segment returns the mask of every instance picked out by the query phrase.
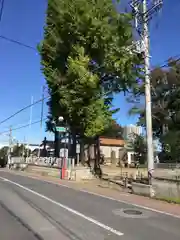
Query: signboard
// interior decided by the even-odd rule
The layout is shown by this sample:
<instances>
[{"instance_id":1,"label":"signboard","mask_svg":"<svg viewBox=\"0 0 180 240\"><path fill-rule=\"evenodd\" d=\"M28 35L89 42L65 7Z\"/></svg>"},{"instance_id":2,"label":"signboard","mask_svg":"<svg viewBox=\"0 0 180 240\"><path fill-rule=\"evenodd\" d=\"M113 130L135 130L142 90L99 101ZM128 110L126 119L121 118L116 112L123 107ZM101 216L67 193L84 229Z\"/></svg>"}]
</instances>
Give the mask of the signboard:
<instances>
[{"instance_id":1,"label":"signboard","mask_svg":"<svg viewBox=\"0 0 180 240\"><path fill-rule=\"evenodd\" d=\"M79 154L80 152L80 144L76 144L76 153Z\"/></svg>"},{"instance_id":2,"label":"signboard","mask_svg":"<svg viewBox=\"0 0 180 240\"><path fill-rule=\"evenodd\" d=\"M61 132L66 132L68 130L64 127L61 127L57 126L56 129L56 131Z\"/></svg>"},{"instance_id":3,"label":"signboard","mask_svg":"<svg viewBox=\"0 0 180 240\"><path fill-rule=\"evenodd\" d=\"M61 148L60 151L60 157L62 157L65 158L63 157L68 158L68 149L64 148Z\"/></svg>"}]
</instances>

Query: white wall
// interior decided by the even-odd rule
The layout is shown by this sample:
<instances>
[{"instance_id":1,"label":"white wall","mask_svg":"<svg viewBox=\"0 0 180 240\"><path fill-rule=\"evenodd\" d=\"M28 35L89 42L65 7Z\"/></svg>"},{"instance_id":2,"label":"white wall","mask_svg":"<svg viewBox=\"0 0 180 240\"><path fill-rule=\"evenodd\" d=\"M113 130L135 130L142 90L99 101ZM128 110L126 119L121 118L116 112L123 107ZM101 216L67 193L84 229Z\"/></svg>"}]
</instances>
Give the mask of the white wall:
<instances>
[{"instance_id":1,"label":"white wall","mask_svg":"<svg viewBox=\"0 0 180 240\"><path fill-rule=\"evenodd\" d=\"M119 150L123 148L122 147L118 147L104 146L100 146L100 148L106 159L107 158L111 158L111 152L114 151L115 153L115 158L119 158Z\"/></svg>"},{"instance_id":2,"label":"white wall","mask_svg":"<svg viewBox=\"0 0 180 240\"><path fill-rule=\"evenodd\" d=\"M132 159L134 154L134 152L127 152L127 159L128 157L127 161L128 159L128 164L131 164L132 163Z\"/></svg>"}]
</instances>

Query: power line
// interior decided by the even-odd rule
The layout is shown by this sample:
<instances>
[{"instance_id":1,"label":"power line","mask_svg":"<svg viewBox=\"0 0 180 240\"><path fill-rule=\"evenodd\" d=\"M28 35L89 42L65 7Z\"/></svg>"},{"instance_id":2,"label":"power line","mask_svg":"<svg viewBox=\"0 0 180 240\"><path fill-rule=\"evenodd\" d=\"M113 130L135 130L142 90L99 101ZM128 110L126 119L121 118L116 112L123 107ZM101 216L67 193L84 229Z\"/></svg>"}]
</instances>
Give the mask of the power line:
<instances>
[{"instance_id":1,"label":"power line","mask_svg":"<svg viewBox=\"0 0 180 240\"><path fill-rule=\"evenodd\" d=\"M24 128L29 127L30 124L28 122L28 124L15 128L10 129L13 131L18 130ZM41 122L42 120L37 120L39 121L32 122L31 125L33 125ZM9 133L9 129L8 131L0 132L0 135L7 133ZM46 117L45 119L43 119L43 121L47 119Z\"/></svg>"},{"instance_id":2,"label":"power line","mask_svg":"<svg viewBox=\"0 0 180 240\"><path fill-rule=\"evenodd\" d=\"M36 48L31 46L24 43L10 38L2 35L0 35L0 38L7 41L12 43L17 44L20 46L25 47L32 50L37 52L37 49ZM164 62L168 62L168 60L165 60L162 64L157 64L152 67L153 68L154 68L159 65L162 65L162 66L159 67L161 68L168 66L166 65L168 64L164 64L164 66L163 64ZM0 16L0 20L1 22L2 13L3 5L1 5ZM171 57L174 58L179 57L180 55L179 53L178 55ZM176 60L180 60L180 58L178 59ZM4 0L1 1L4 2Z\"/></svg>"},{"instance_id":3,"label":"power line","mask_svg":"<svg viewBox=\"0 0 180 240\"><path fill-rule=\"evenodd\" d=\"M46 99L47 99L51 96L47 96L40 99L32 104L29 105L21 109L13 114L7 118L0 122L0 125L5 122L12 118L23 111L40 102L45 100ZM37 50L33 47L18 41L12 39L4 36L0 35L0 38L5 40L19 45L30 49L35 51ZM163 61L167 63L159 67L162 68L168 66L168 60L165 60L167 61ZM4 2L4 0L2 0L1 10L0 12L0 16L1 16L3 8ZM102 66L95 68L94 71L95 71L102 67ZM175 55L177 56L173 57L174 58L175 58L180 55ZM55 91L53 94L54 94L57 92ZM180 60L179 58L177 61ZM86 74L83 76L84 77Z\"/></svg>"},{"instance_id":4,"label":"power line","mask_svg":"<svg viewBox=\"0 0 180 240\"><path fill-rule=\"evenodd\" d=\"M19 110L13 114L11 115L7 118L1 121L0 120L0 125L9 120L20 113L34 105L35 105L40 102L44 101L46 99L50 98L50 96L45 96L47 97L44 97L38 100L31 104L30 104ZM92 70L94 71L91 72L94 72L103 67L103 65L99 66ZM51 93L53 95L57 93L58 91L57 89L55 92ZM88 73L87 73L83 75L82 78L86 76Z\"/></svg>"},{"instance_id":5,"label":"power line","mask_svg":"<svg viewBox=\"0 0 180 240\"><path fill-rule=\"evenodd\" d=\"M36 48L32 47L33 46L28 45L16 40L6 37L2 35L0 35L0 38L9 42L14 43L20 46L22 46L37 52Z\"/></svg>"},{"instance_id":6,"label":"power line","mask_svg":"<svg viewBox=\"0 0 180 240\"><path fill-rule=\"evenodd\" d=\"M173 56L169 58L160 64L153 65L152 68L152 69L155 68L161 68L168 67L169 66L169 62L172 62L170 61L175 62L173 61L177 62L180 61L180 54Z\"/></svg>"},{"instance_id":7,"label":"power line","mask_svg":"<svg viewBox=\"0 0 180 240\"><path fill-rule=\"evenodd\" d=\"M0 23L2 21L2 17L4 8L4 0L1 1L0 15Z\"/></svg>"},{"instance_id":8,"label":"power line","mask_svg":"<svg viewBox=\"0 0 180 240\"><path fill-rule=\"evenodd\" d=\"M7 37L2 35L0 35L0 38L9 42L14 43L18 45L22 46L35 51L37 52L37 49L36 48L29 45L25 44L21 42ZM1 23L2 19L4 7L5 0L1 0L0 15L0 21Z\"/></svg>"},{"instance_id":9,"label":"power line","mask_svg":"<svg viewBox=\"0 0 180 240\"><path fill-rule=\"evenodd\" d=\"M31 104L30 104L23 108L19 110L13 114L9 116L9 117L5 119L0 122L0 125L12 118L23 111L40 102L44 100L45 99L49 98L49 96L47 96L42 99L40 99Z\"/></svg>"},{"instance_id":10,"label":"power line","mask_svg":"<svg viewBox=\"0 0 180 240\"><path fill-rule=\"evenodd\" d=\"M7 118L1 121L0 120L0 125L9 120L20 113L29 108L45 100L46 99L50 98L50 96L45 96L47 97L44 97L34 102L35 103L30 104L19 110L13 114L11 115ZM169 59L168 59L164 61L166 63L163 65L159 66L159 68L163 68L168 66L168 63ZM103 65L98 67L97 67L91 72L94 72L99 69L103 67ZM177 55L171 58L177 58L175 57L180 56L180 54L178 55ZM87 73L83 76L82 75L82 79L84 77L89 73ZM52 93L53 96L56 92L57 93L58 90ZM179 61L180 59L180 58L176 59L175 60L175 61Z\"/></svg>"},{"instance_id":11,"label":"power line","mask_svg":"<svg viewBox=\"0 0 180 240\"><path fill-rule=\"evenodd\" d=\"M20 123L14 124L13 123L13 127L16 128L21 127L19 126L25 125L29 123L29 125L30 125L29 121L25 121ZM6 129L9 129L9 126L6 126L6 128L5 126L3 130L6 131ZM40 118L36 119L33 121L39 120L39 119ZM42 121L43 121L43 120L42 119Z\"/></svg>"}]
</instances>

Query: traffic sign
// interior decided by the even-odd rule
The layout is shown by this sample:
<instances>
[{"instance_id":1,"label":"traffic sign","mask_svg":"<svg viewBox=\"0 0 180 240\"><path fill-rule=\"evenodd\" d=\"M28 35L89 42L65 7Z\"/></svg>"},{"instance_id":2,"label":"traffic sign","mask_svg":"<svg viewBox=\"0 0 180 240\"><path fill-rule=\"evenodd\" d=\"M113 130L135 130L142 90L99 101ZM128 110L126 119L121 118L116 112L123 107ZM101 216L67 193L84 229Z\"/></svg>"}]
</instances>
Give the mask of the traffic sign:
<instances>
[{"instance_id":1,"label":"traffic sign","mask_svg":"<svg viewBox=\"0 0 180 240\"><path fill-rule=\"evenodd\" d=\"M56 129L56 131L61 132L66 132L68 130L64 127L61 127L57 126Z\"/></svg>"}]
</instances>

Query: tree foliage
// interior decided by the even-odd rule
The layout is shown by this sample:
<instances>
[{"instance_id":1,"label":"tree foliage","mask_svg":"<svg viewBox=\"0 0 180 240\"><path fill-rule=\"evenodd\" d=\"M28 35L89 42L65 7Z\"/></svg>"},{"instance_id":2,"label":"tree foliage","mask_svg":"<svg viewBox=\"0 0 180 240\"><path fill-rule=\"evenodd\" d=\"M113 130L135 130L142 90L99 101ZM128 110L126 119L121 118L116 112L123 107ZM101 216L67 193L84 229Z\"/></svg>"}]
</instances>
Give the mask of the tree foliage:
<instances>
[{"instance_id":1,"label":"tree foliage","mask_svg":"<svg viewBox=\"0 0 180 240\"><path fill-rule=\"evenodd\" d=\"M111 123L107 129L105 129L105 130L102 134L102 136L106 137L119 138L123 138L123 127L121 126L113 119Z\"/></svg>"},{"instance_id":2,"label":"tree foliage","mask_svg":"<svg viewBox=\"0 0 180 240\"><path fill-rule=\"evenodd\" d=\"M104 129L104 125L109 119L108 107L105 103L106 92L107 88L103 87L103 82L109 82L108 87L108 92L114 91L114 87L113 80L117 83L118 90L127 90L127 88L137 83L136 79L139 72L139 65L140 61L138 57L130 51L127 51L127 47L131 45L132 41L131 14L119 14L116 9L111 0L66 0L62 1L54 0L49 0L48 5L44 39L40 46L40 51L42 59L43 72L45 76L50 90L51 98L51 108L50 117L56 117L60 114L64 116L67 121L76 128L78 126L87 136L96 134Z\"/></svg>"},{"instance_id":3,"label":"tree foliage","mask_svg":"<svg viewBox=\"0 0 180 240\"><path fill-rule=\"evenodd\" d=\"M147 159L147 151L146 142L144 136L136 134L133 134L133 136L131 136L131 138L129 142L129 147L134 153L134 158L135 162L139 162L141 164L145 164L145 163Z\"/></svg>"},{"instance_id":4,"label":"tree foliage","mask_svg":"<svg viewBox=\"0 0 180 240\"><path fill-rule=\"evenodd\" d=\"M7 156L9 147L5 146L1 148L0 151L0 157L2 158L6 156Z\"/></svg>"},{"instance_id":5,"label":"tree foliage","mask_svg":"<svg viewBox=\"0 0 180 240\"><path fill-rule=\"evenodd\" d=\"M19 145L19 144L15 145L14 144L13 149L11 155L13 157L21 157L22 155L26 156L30 156L28 155L32 152L31 151L26 145L22 144Z\"/></svg>"},{"instance_id":6,"label":"tree foliage","mask_svg":"<svg viewBox=\"0 0 180 240\"><path fill-rule=\"evenodd\" d=\"M162 146L162 150L168 161L179 161L180 150L179 146L180 136L180 61L175 59L170 59L166 68L160 68L158 67L152 70L151 75L151 88L152 110L152 121L153 131L154 137L159 139ZM132 108L132 112L140 113L139 124L145 126L145 111L143 107L138 101L138 105L136 102L133 110ZM142 97L143 93L141 90L140 94Z\"/></svg>"}]
</instances>

